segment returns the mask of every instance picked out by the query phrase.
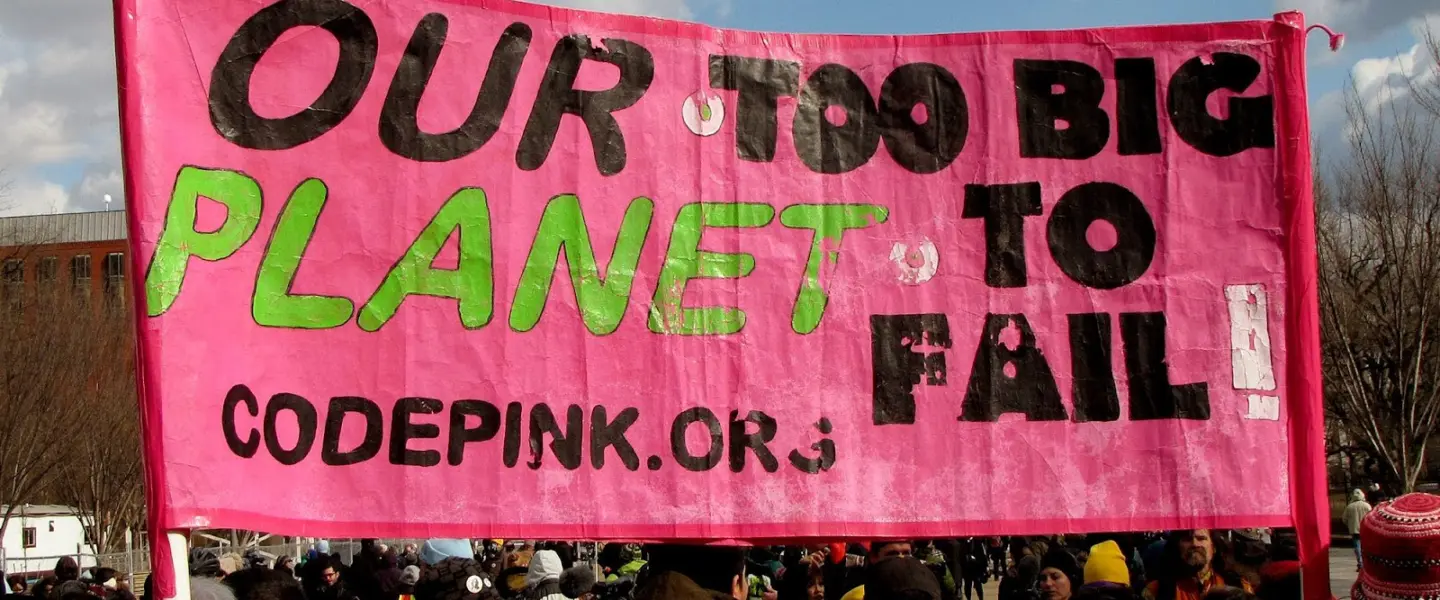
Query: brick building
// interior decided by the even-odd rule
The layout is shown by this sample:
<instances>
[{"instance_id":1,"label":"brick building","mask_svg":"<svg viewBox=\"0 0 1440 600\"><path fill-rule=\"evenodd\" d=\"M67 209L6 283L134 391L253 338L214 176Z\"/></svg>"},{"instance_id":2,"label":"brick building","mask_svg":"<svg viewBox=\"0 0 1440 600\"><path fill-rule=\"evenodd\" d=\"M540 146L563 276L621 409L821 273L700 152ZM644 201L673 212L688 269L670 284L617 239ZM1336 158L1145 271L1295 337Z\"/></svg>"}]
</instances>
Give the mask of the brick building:
<instances>
[{"instance_id":1,"label":"brick building","mask_svg":"<svg viewBox=\"0 0 1440 600\"><path fill-rule=\"evenodd\" d=\"M55 214L0 218L0 299L10 311L22 308L27 299L36 297L36 293L67 291L84 299L123 305L126 301L125 285L127 244L126 216L124 211Z\"/></svg>"}]
</instances>

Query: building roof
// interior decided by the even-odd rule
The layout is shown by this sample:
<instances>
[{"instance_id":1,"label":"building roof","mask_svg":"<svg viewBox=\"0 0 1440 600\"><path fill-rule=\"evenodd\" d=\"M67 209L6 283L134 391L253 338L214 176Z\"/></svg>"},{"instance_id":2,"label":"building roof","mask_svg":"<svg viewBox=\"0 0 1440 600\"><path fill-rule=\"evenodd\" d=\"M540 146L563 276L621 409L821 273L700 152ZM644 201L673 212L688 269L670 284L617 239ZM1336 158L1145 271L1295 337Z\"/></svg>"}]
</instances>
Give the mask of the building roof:
<instances>
[{"instance_id":1,"label":"building roof","mask_svg":"<svg viewBox=\"0 0 1440 600\"><path fill-rule=\"evenodd\" d=\"M125 240L127 236L125 210L73 213L8 217L0 218L0 247Z\"/></svg>"},{"instance_id":2,"label":"building roof","mask_svg":"<svg viewBox=\"0 0 1440 600\"><path fill-rule=\"evenodd\" d=\"M74 516L79 510L65 505L25 505L22 507L16 507L15 512L11 517L18 517L22 515L30 517L70 516ZM0 506L0 515L9 510L9 506Z\"/></svg>"}]
</instances>

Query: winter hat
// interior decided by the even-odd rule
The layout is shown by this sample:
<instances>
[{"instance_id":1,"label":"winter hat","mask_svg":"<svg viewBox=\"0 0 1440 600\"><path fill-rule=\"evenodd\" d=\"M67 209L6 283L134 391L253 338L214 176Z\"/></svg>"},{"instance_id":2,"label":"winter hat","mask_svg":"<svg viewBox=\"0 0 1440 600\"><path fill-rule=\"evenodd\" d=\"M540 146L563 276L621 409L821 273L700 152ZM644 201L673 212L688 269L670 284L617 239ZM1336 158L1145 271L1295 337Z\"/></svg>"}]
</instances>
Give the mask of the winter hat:
<instances>
[{"instance_id":1,"label":"winter hat","mask_svg":"<svg viewBox=\"0 0 1440 600\"><path fill-rule=\"evenodd\" d=\"M425 541L420 551L420 557L424 563L434 565L451 558L473 559L473 549L468 541L460 539L433 539Z\"/></svg>"},{"instance_id":2,"label":"winter hat","mask_svg":"<svg viewBox=\"0 0 1440 600\"><path fill-rule=\"evenodd\" d=\"M1077 586L1083 585L1082 572L1076 559L1070 552L1062 549L1055 549L1047 552L1041 560L1040 571L1052 568L1063 573L1069 580L1072 586Z\"/></svg>"},{"instance_id":3,"label":"winter hat","mask_svg":"<svg viewBox=\"0 0 1440 600\"><path fill-rule=\"evenodd\" d=\"M569 598L578 598L592 591L596 583L597 579L595 572L587 565L577 565L563 572L559 579L560 593Z\"/></svg>"},{"instance_id":4,"label":"winter hat","mask_svg":"<svg viewBox=\"0 0 1440 600\"><path fill-rule=\"evenodd\" d=\"M1089 552L1089 557L1083 569L1085 585L1104 582L1130 585L1130 576L1127 563L1117 543L1113 540L1103 542L1092 547Z\"/></svg>"},{"instance_id":5,"label":"winter hat","mask_svg":"<svg viewBox=\"0 0 1440 600\"><path fill-rule=\"evenodd\" d=\"M1362 520L1360 531L1363 552L1361 572L1352 590L1354 600L1396 600L1440 597L1440 497L1422 493L1413 493L1379 505Z\"/></svg>"},{"instance_id":6,"label":"winter hat","mask_svg":"<svg viewBox=\"0 0 1440 600\"><path fill-rule=\"evenodd\" d=\"M911 557L895 557L882 560L869 566L866 570L864 595L868 598L885 599L898 597L937 600L941 598L940 586L933 572L919 560Z\"/></svg>"},{"instance_id":7,"label":"winter hat","mask_svg":"<svg viewBox=\"0 0 1440 600\"><path fill-rule=\"evenodd\" d=\"M421 572L419 567L415 565L410 565L401 571L400 580L402 584L413 586L416 585L420 577Z\"/></svg>"},{"instance_id":8,"label":"winter hat","mask_svg":"<svg viewBox=\"0 0 1440 600\"><path fill-rule=\"evenodd\" d=\"M191 548L188 563L191 577L218 577L222 575L221 568L219 560L213 552L203 548Z\"/></svg>"},{"instance_id":9,"label":"winter hat","mask_svg":"<svg viewBox=\"0 0 1440 600\"><path fill-rule=\"evenodd\" d=\"M422 570L415 588L415 600L479 600L492 598L496 596L495 586L489 577L480 568L478 563L472 559L456 558L448 558L428 566Z\"/></svg>"},{"instance_id":10,"label":"winter hat","mask_svg":"<svg viewBox=\"0 0 1440 600\"><path fill-rule=\"evenodd\" d=\"M319 540L314 544L314 549L317 553L327 555L330 553L330 543L326 540Z\"/></svg>"}]
</instances>

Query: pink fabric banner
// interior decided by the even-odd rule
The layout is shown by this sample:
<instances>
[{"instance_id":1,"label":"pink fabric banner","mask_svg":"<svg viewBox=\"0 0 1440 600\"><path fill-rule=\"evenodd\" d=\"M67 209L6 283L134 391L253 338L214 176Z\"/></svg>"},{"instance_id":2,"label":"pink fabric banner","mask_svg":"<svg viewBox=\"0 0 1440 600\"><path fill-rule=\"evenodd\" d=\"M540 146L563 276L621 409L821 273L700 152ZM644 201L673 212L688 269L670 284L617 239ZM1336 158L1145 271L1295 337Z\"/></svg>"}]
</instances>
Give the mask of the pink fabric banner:
<instances>
[{"instance_id":1,"label":"pink fabric banner","mask_svg":"<svg viewBox=\"0 0 1440 600\"><path fill-rule=\"evenodd\" d=\"M1296 320L1313 313L1313 249L1289 236L1309 204L1303 86L1299 22L1273 21L1073 31L887 36L760 34L502 1L119 0L118 23L133 264L136 275L152 529L241 528L309 535L688 539L847 538L1288 525L1296 520L1297 476L1313 484L1318 387L1295 385L1316 354Z\"/></svg>"}]
</instances>

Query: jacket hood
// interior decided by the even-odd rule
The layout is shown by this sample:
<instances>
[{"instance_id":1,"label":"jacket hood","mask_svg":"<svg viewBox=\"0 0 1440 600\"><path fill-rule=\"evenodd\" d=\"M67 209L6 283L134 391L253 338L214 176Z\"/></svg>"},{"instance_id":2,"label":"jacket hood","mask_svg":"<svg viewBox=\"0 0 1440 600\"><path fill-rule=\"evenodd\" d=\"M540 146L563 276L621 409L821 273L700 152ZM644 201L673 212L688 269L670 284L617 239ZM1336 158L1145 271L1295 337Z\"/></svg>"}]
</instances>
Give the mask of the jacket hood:
<instances>
[{"instance_id":1,"label":"jacket hood","mask_svg":"<svg viewBox=\"0 0 1440 600\"><path fill-rule=\"evenodd\" d=\"M541 550L534 553L529 564L526 580L527 587L534 587L543 582L553 580L558 580L562 572L562 565L557 552L550 550Z\"/></svg>"},{"instance_id":2,"label":"jacket hood","mask_svg":"<svg viewBox=\"0 0 1440 600\"><path fill-rule=\"evenodd\" d=\"M1351 492L1351 496L1350 500L1353 502L1365 500L1365 496L1363 491L1359 489L1356 489Z\"/></svg>"},{"instance_id":3,"label":"jacket hood","mask_svg":"<svg viewBox=\"0 0 1440 600\"><path fill-rule=\"evenodd\" d=\"M674 572L665 572L651 575L635 594L635 600L733 600L729 595L702 588L687 576Z\"/></svg>"}]
</instances>

